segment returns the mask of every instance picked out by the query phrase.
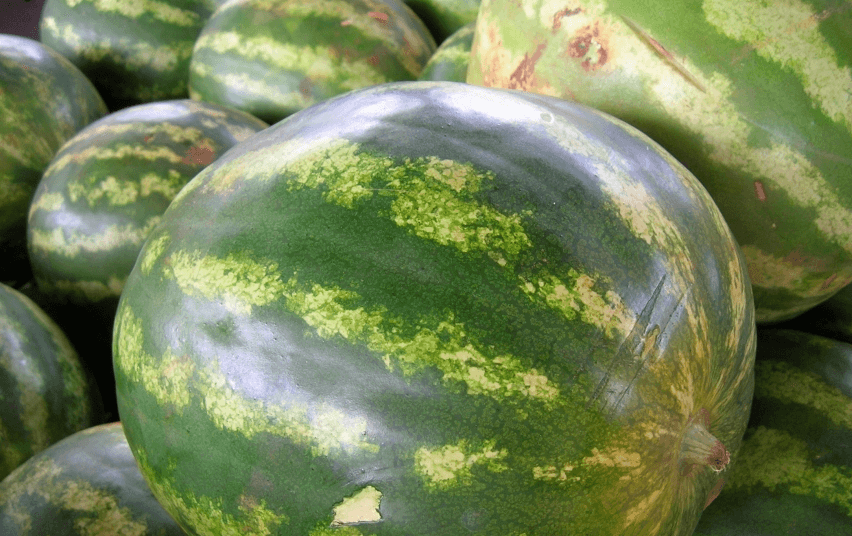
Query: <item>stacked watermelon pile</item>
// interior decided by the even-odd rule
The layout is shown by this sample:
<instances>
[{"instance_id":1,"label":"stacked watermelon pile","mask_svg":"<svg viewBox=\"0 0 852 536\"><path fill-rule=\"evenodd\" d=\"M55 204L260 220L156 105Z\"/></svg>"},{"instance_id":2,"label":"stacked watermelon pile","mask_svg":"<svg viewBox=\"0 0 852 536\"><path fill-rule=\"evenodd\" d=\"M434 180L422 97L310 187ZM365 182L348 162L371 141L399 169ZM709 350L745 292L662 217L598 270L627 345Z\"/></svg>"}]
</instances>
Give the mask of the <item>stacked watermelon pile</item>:
<instances>
[{"instance_id":1,"label":"stacked watermelon pile","mask_svg":"<svg viewBox=\"0 0 852 536\"><path fill-rule=\"evenodd\" d=\"M205 0L147 1L45 0L38 41L0 34L0 271L0 534L142 534L348 536L529 536L852 535L852 17L852 3L836 0L707 0L700 7L657 0L555 3L532 0Z\"/></svg>"}]
</instances>

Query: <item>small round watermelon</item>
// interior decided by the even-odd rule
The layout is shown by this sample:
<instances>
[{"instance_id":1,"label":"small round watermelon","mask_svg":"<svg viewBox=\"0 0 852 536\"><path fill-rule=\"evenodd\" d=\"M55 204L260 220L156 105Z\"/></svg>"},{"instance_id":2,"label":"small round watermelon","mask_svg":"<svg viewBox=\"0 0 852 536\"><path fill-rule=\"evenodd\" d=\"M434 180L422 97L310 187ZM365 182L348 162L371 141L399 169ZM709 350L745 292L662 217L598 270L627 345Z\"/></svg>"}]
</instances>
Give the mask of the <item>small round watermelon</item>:
<instances>
[{"instance_id":1,"label":"small round watermelon","mask_svg":"<svg viewBox=\"0 0 852 536\"><path fill-rule=\"evenodd\" d=\"M426 64L417 80L424 81L443 81L466 82L467 72L470 60L471 49L474 36L475 21L460 28L444 40Z\"/></svg>"},{"instance_id":2,"label":"small round watermelon","mask_svg":"<svg viewBox=\"0 0 852 536\"><path fill-rule=\"evenodd\" d=\"M113 422L81 430L34 456L0 482L0 534L13 536L184 536L184 532L157 502L141 475L128 445L120 422Z\"/></svg>"},{"instance_id":3,"label":"small round watermelon","mask_svg":"<svg viewBox=\"0 0 852 536\"><path fill-rule=\"evenodd\" d=\"M228 105L248 112L270 123L332 96L359 88L392 81L416 79L436 47L435 41L421 20L400 0L294 0L278 2L263 0L230 0L209 19L195 44L190 65L190 97Z\"/></svg>"},{"instance_id":4,"label":"small round watermelon","mask_svg":"<svg viewBox=\"0 0 852 536\"><path fill-rule=\"evenodd\" d=\"M0 264L0 281L18 284L31 278L27 259L25 233L27 208L44 170L62 144L83 127L107 113L107 108L94 86L82 72L57 52L34 40L22 37L0 34L0 145L0 250L2 257Z\"/></svg>"},{"instance_id":5,"label":"small round watermelon","mask_svg":"<svg viewBox=\"0 0 852 536\"><path fill-rule=\"evenodd\" d=\"M188 95L188 68L194 42L207 19L224 0L129 0L125 1L81 0L46 0L42 11L39 28L41 41L67 58L91 79L113 111L138 103L184 98Z\"/></svg>"},{"instance_id":6,"label":"small round watermelon","mask_svg":"<svg viewBox=\"0 0 852 536\"><path fill-rule=\"evenodd\" d=\"M12 288L0 283L0 480L29 458L65 437L97 423L101 415L99 392L90 379L76 352L65 335L51 318L29 298Z\"/></svg>"}]
</instances>

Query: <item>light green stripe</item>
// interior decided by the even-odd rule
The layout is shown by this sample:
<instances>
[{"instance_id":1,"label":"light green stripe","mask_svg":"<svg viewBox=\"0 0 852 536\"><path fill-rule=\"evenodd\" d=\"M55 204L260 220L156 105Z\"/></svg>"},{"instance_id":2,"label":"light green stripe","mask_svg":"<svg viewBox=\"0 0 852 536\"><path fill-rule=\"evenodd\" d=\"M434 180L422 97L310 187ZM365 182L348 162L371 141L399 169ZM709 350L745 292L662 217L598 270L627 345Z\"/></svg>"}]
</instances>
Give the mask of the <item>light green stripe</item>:
<instances>
[{"instance_id":1,"label":"light green stripe","mask_svg":"<svg viewBox=\"0 0 852 536\"><path fill-rule=\"evenodd\" d=\"M828 385L815 374L807 373L787 363L777 361L757 360L755 368L756 373L754 397L775 399L782 402L799 404L807 406L824 415L837 425L852 430L852 400L835 387Z\"/></svg>"},{"instance_id":2,"label":"light green stripe","mask_svg":"<svg viewBox=\"0 0 852 536\"><path fill-rule=\"evenodd\" d=\"M415 472L423 479L425 485L428 489L441 490L468 485L473 481L472 467L478 466L496 473L507 471L509 467L504 461L509 452L505 449L496 449L494 441L487 442L481 446L473 447L465 439L458 443L447 445L434 449L422 447L415 452L414 463Z\"/></svg>"},{"instance_id":3,"label":"light green stripe","mask_svg":"<svg viewBox=\"0 0 852 536\"><path fill-rule=\"evenodd\" d=\"M30 247L35 251L39 251L46 254L56 254L71 257L77 256L83 252L99 252L110 251L123 246L140 246L160 220L162 216L152 216L141 227L134 224L116 225L109 226L99 234L90 235L64 229L60 227L49 230L33 229L30 234Z\"/></svg>"},{"instance_id":4,"label":"light green stripe","mask_svg":"<svg viewBox=\"0 0 852 536\"><path fill-rule=\"evenodd\" d=\"M181 164L187 155L177 153L171 148L162 146L146 147L141 145L121 143L106 147L95 145L89 146L77 151L66 151L53 161L47 169L44 175L50 175L58 172L68 165L94 160L112 160L119 161L130 158L152 161L162 160L174 164Z\"/></svg>"},{"instance_id":5,"label":"light green stripe","mask_svg":"<svg viewBox=\"0 0 852 536\"><path fill-rule=\"evenodd\" d=\"M138 19L144 16L149 16L156 20L172 25L190 27L198 26L201 22L198 14L190 10L186 10L175 7L169 2L163 2L155 0L135 0L131 1L121 0L65 0L68 7L73 8L81 4L90 4L98 11L106 13L115 13L131 19Z\"/></svg>"},{"instance_id":6,"label":"light green stripe","mask_svg":"<svg viewBox=\"0 0 852 536\"><path fill-rule=\"evenodd\" d=\"M852 70L847 66L841 68L839 59L820 31L819 24L822 19L832 15L831 8L819 13L814 12L811 5L799 0L788 0L769 2L734 0L704 0L703 9L707 20L721 32L731 38L748 43L748 51L753 51L762 57L778 64L786 70L793 70L800 78L806 92L818 105L829 118L852 129Z\"/></svg>"},{"instance_id":7,"label":"light green stripe","mask_svg":"<svg viewBox=\"0 0 852 536\"><path fill-rule=\"evenodd\" d=\"M757 487L775 491L781 486L793 494L810 496L837 505L852 516L852 470L848 467L840 467L830 464L813 465L813 458L805 442L779 430L765 428L761 426L756 429L751 437L742 445L736 466L730 475L727 485L733 489L743 488L750 491Z\"/></svg>"}]
</instances>

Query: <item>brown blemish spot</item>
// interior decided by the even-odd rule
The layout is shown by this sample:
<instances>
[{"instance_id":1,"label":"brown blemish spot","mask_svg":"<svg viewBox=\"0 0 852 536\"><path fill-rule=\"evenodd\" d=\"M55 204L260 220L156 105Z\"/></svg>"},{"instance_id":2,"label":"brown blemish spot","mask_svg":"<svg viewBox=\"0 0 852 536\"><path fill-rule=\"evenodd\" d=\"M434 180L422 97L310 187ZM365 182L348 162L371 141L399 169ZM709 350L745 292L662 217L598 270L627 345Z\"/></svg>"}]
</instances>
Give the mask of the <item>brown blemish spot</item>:
<instances>
[{"instance_id":1,"label":"brown blemish spot","mask_svg":"<svg viewBox=\"0 0 852 536\"><path fill-rule=\"evenodd\" d=\"M658 41L636 23L627 17L621 16L625 23L643 40L647 43L664 59L673 67L689 82L705 94L707 90L702 83L685 68L681 62Z\"/></svg>"},{"instance_id":2,"label":"brown blemish spot","mask_svg":"<svg viewBox=\"0 0 852 536\"><path fill-rule=\"evenodd\" d=\"M561 29L562 19L566 17L575 15L583 11L582 8L578 7L573 9L565 8L555 13L553 17L552 30L555 33L560 27Z\"/></svg>"},{"instance_id":3,"label":"brown blemish spot","mask_svg":"<svg viewBox=\"0 0 852 536\"><path fill-rule=\"evenodd\" d=\"M568 56L572 58L581 60L580 64L584 70L591 72L600 69L605 65L609 58L608 45L608 41L602 34L599 21L595 21L593 25L588 25L579 30L574 38L569 42L567 52Z\"/></svg>"},{"instance_id":4,"label":"brown blemish spot","mask_svg":"<svg viewBox=\"0 0 852 536\"><path fill-rule=\"evenodd\" d=\"M809 257L802 252L801 248L798 247L782 258L783 262L792 266L805 267L806 269L819 272L828 270L830 264L828 260Z\"/></svg>"},{"instance_id":5,"label":"brown blemish spot","mask_svg":"<svg viewBox=\"0 0 852 536\"><path fill-rule=\"evenodd\" d=\"M767 198L764 186L761 181L754 181L754 186L755 192L757 199L761 202L765 202Z\"/></svg>"},{"instance_id":6,"label":"brown blemish spot","mask_svg":"<svg viewBox=\"0 0 852 536\"><path fill-rule=\"evenodd\" d=\"M312 91L313 85L312 81L306 77L301 80L299 84L299 92L302 97L306 99L310 99L312 95Z\"/></svg>"},{"instance_id":7,"label":"brown blemish spot","mask_svg":"<svg viewBox=\"0 0 852 536\"><path fill-rule=\"evenodd\" d=\"M387 14L380 12L376 12L370 11L372 12L368 12L368 16L369 16L375 20L383 24L387 24L389 18Z\"/></svg>"},{"instance_id":8,"label":"brown blemish spot","mask_svg":"<svg viewBox=\"0 0 852 536\"><path fill-rule=\"evenodd\" d=\"M146 135L143 140L144 140L145 143L149 143L153 138L153 136L151 135Z\"/></svg>"},{"instance_id":9,"label":"brown blemish spot","mask_svg":"<svg viewBox=\"0 0 852 536\"><path fill-rule=\"evenodd\" d=\"M530 87L530 81L534 74L536 64L542 55L547 43L543 43L538 45L532 55L525 54L523 59L513 73L510 75L508 89L519 89L523 90Z\"/></svg>"},{"instance_id":10,"label":"brown blemish spot","mask_svg":"<svg viewBox=\"0 0 852 536\"><path fill-rule=\"evenodd\" d=\"M825 290L828 289L837 278L838 274L837 273L833 273L825 280L821 286L821 290Z\"/></svg>"},{"instance_id":11,"label":"brown blemish spot","mask_svg":"<svg viewBox=\"0 0 852 536\"><path fill-rule=\"evenodd\" d=\"M704 506L705 509L718 497L723 488L725 484L725 479L720 479L711 490L708 495L707 499Z\"/></svg>"},{"instance_id":12,"label":"brown blemish spot","mask_svg":"<svg viewBox=\"0 0 852 536\"><path fill-rule=\"evenodd\" d=\"M370 65L374 66L378 66L380 63L380 59L378 55L377 54L373 54L367 58L367 61Z\"/></svg>"},{"instance_id":13,"label":"brown blemish spot","mask_svg":"<svg viewBox=\"0 0 852 536\"><path fill-rule=\"evenodd\" d=\"M205 144L203 145L193 146L189 148L182 162L186 164L206 166L213 162L216 158L216 155L212 148Z\"/></svg>"},{"instance_id":14,"label":"brown blemish spot","mask_svg":"<svg viewBox=\"0 0 852 536\"><path fill-rule=\"evenodd\" d=\"M347 19L342 21L341 21L340 25L343 26L348 26L354 23L353 22L351 19Z\"/></svg>"}]
</instances>

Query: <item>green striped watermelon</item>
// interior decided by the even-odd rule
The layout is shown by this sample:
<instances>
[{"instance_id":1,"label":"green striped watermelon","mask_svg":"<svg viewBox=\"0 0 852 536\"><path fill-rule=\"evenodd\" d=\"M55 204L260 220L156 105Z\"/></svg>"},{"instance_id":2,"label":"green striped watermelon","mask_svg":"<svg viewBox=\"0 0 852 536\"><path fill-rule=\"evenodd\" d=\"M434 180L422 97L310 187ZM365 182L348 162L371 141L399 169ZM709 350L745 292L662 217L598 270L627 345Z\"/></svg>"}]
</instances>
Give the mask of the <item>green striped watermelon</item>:
<instances>
[{"instance_id":1,"label":"green striped watermelon","mask_svg":"<svg viewBox=\"0 0 852 536\"><path fill-rule=\"evenodd\" d=\"M17 36L0 34L0 154L0 251L3 257L0 267L0 281L17 284L30 278L25 236L27 208L44 169L62 144L84 126L106 114L107 108L93 85L77 68L56 52L34 40Z\"/></svg>"},{"instance_id":2,"label":"green striped watermelon","mask_svg":"<svg viewBox=\"0 0 852 536\"><path fill-rule=\"evenodd\" d=\"M131 105L161 100L178 99L188 96L188 68L194 42L207 19L223 0L45 0L39 27L41 41L59 52L82 70L95 83L112 111Z\"/></svg>"},{"instance_id":3,"label":"green striped watermelon","mask_svg":"<svg viewBox=\"0 0 852 536\"><path fill-rule=\"evenodd\" d=\"M475 21L480 5L480 0L403 0L425 24L437 43L441 43L462 27Z\"/></svg>"},{"instance_id":4,"label":"green striped watermelon","mask_svg":"<svg viewBox=\"0 0 852 536\"><path fill-rule=\"evenodd\" d=\"M95 424L100 417L99 394L90 381L78 356L66 337L53 320L29 298L12 288L0 283L0 481L28 458L63 438ZM3 535L13 533L0 531Z\"/></svg>"},{"instance_id":5,"label":"green striped watermelon","mask_svg":"<svg viewBox=\"0 0 852 536\"><path fill-rule=\"evenodd\" d=\"M427 62L418 78L421 81L443 81L466 82L467 73L474 33L475 21L462 27L444 40Z\"/></svg>"},{"instance_id":6,"label":"green striped watermelon","mask_svg":"<svg viewBox=\"0 0 852 536\"><path fill-rule=\"evenodd\" d=\"M719 496L706 510L694 536L849 536L852 532L852 345L792 330L766 329L758 332L755 392L752 416L737 462Z\"/></svg>"},{"instance_id":7,"label":"green striped watermelon","mask_svg":"<svg viewBox=\"0 0 852 536\"><path fill-rule=\"evenodd\" d=\"M149 237L125 286L116 318L114 356L119 410L131 448L158 500L190 534L371 535L689 535L744 432L753 393L754 308L743 260L718 210L695 178L651 140L613 117L558 99L447 82L398 82L355 91L303 110L230 150L182 189Z\"/></svg>"},{"instance_id":8,"label":"green striped watermelon","mask_svg":"<svg viewBox=\"0 0 852 536\"><path fill-rule=\"evenodd\" d=\"M184 532L156 501L141 474L125 438L121 423L115 422L85 429L57 443L30 459L0 483L0 534L19 536L183 536Z\"/></svg>"},{"instance_id":9,"label":"green striped watermelon","mask_svg":"<svg viewBox=\"0 0 852 536\"><path fill-rule=\"evenodd\" d=\"M30 206L27 233L28 248L35 279L40 289L57 300L83 304L107 303L112 316L125 280L132 268L144 240L178 191L201 170L232 146L266 127L265 123L246 113L214 104L183 99L136 105L111 114L89 125L64 144L47 167Z\"/></svg>"},{"instance_id":10,"label":"green striped watermelon","mask_svg":"<svg viewBox=\"0 0 852 536\"><path fill-rule=\"evenodd\" d=\"M415 80L437 46L421 20L400 0L295 0L281 1L259 0L231 0L210 18L195 44L190 66L190 94L192 98L228 105L248 112L270 123L327 98L355 89L392 81Z\"/></svg>"},{"instance_id":11,"label":"green striped watermelon","mask_svg":"<svg viewBox=\"0 0 852 536\"><path fill-rule=\"evenodd\" d=\"M706 0L702 2L672 2L668 0L585 0L563 3L534 0L482 0L468 77L470 83L519 89L576 100L612 114L639 128L664 146L702 181L720 208L742 248L752 281L758 322L765 323L788 319L818 304L852 281L852 58L852 4L844 0Z\"/></svg>"}]
</instances>

